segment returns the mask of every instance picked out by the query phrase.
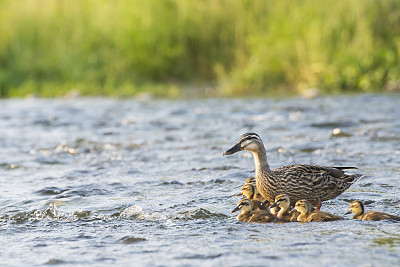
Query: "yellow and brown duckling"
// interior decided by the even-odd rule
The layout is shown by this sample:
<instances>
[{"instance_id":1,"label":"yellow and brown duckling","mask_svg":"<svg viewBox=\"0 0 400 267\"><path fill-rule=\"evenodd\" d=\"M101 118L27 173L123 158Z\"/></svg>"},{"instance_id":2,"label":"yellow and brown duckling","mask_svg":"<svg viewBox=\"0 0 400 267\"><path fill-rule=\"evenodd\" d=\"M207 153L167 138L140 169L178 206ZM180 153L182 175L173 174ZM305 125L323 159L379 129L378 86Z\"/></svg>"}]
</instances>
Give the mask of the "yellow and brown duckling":
<instances>
[{"instance_id":1,"label":"yellow and brown duckling","mask_svg":"<svg viewBox=\"0 0 400 267\"><path fill-rule=\"evenodd\" d=\"M376 221L384 220L386 219L400 221L400 216L397 216L381 212L376 211L372 211L365 213L364 205L361 201L357 200L351 202L349 212L345 213L347 214L354 213L353 219L363 220Z\"/></svg>"},{"instance_id":2,"label":"yellow and brown duckling","mask_svg":"<svg viewBox=\"0 0 400 267\"><path fill-rule=\"evenodd\" d=\"M245 183L241 188L241 192L236 196L240 196L242 195L250 199L254 199L260 201L260 202L264 202L265 200L258 191L255 184L249 183Z\"/></svg>"},{"instance_id":3,"label":"yellow and brown duckling","mask_svg":"<svg viewBox=\"0 0 400 267\"><path fill-rule=\"evenodd\" d=\"M236 207L232 210L232 214L233 213L240 210L241 212L236 218L241 221L246 222L267 223L272 222L276 222L277 218L275 216L268 212L263 210L254 210L253 207L252 202L248 199L241 199L238 203Z\"/></svg>"},{"instance_id":4,"label":"yellow and brown duckling","mask_svg":"<svg viewBox=\"0 0 400 267\"><path fill-rule=\"evenodd\" d=\"M305 223L310 222L322 222L338 220L342 220L343 218L339 216L330 213L318 211L312 211L312 207L310 203L306 200L304 199L296 202L295 207L295 209L301 213L298 217L297 221Z\"/></svg>"},{"instance_id":5,"label":"yellow and brown duckling","mask_svg":"<svg viewBox=\"0 0 400 267\"><path fill-rule=\"evenodd\" d=\"M335 198L342 193L354 183L361 175L357 174L346 174L343 170L350 169L356 169L356 167L331 167L302 164L290 165L271 170L267 161L266 151L263 143L260 137L254 133L246 133L241 136L236 144L231 148L223 153L223 155L230 155L238 152L244 150L250 151L253 155L256 167L255 171L256 185L259 192L263 198L272 203L277 195L284 194L289 195L292 207L297 200L306 199L316 206L318 211L321 202Z\"/></svg>"},{"instance_id":6,"label":"yellow and brown duckling","mask_svg":"<svg viewBox=\"0 0 400 267\"><path fill-rule=\"evenodd\" d=\"M277 212L277 217L280 221L287 222L296 222L298 217L300 214L300 212L295 210L290 211L288 210L290 206L290 200L289 196L285 194L280 194L282 195L278 195L275 199L275 202L270 206L270 210L271 209L275 207L279 207L280 209L278 213Z\"/></svg>"},{"instance_id":7,"label":"yellow and brown duckling","mask_svg":"<svg viewBox=\"0 0 400 267\"><path fill-rule=\"evenodd\" d=\"M238 196L242 195L251 200L253 207L253 209L258 210L256 209L263 210L267 210L267 206L261 204L265 201L258 192L257 193L256 186L253 184L244 184L241 189L241 193L240 193L236 195Z\"/></svg>"}]
</instances>

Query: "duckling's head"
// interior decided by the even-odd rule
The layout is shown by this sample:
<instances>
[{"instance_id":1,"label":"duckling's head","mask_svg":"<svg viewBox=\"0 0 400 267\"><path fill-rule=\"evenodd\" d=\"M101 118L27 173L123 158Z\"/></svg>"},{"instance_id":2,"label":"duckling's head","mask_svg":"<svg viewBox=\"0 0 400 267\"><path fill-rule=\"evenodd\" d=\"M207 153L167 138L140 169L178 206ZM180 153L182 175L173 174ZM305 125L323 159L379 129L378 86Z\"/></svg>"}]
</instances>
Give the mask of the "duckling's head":
<instances>
[{"instance_id":1,"label":"duckling's head","mask_svg":"<svg viewBox=\"0 0 400 267\"><path fill-rule=\"evenodd\" d=\"M233 213L240 210L243 213L250 212L252 209L252 204L250 200L248 199L241 199L238 203L236 207L231 211Z\"/></svg>"},{"instance_id":2,"label":"duckling's head","mask_svg":"<svg viewBox=\"0 0 400 267\"><path fill-rule=\"evenodd\" d=\"M243 150L247 150L251 152L258 152L261 146L262 147L263 147L263 143L261 139L257 134L253 133L246 133L241 136L236 144L230 149L224 152L223 155L230 155Z\"/></svg>"},{"instance_id":3,"label":"duckling's head","mask_svg":"<svg viewBox=\"0 0 400 267\"><path fill-rule=\"evenodd\" d=\"M272 208L277 207L281 208L288 209L290 205L290 200L289 196L285 194L282 194L275 197L275 202L269 207Z\"/></svg>"},{"instance_id":4,"label":"duckling's head","mask_svg":"<svg viewBox=\"0 0 400 267\"><path fill-rule=\"evenodd\" d=\"M362 202L358 200L351 202L349 210L350 210L347 214L351 213L355 213L355 215L359 215L364 213L364 206Z\"/></svg>"},{"instance_id":5,"label":"duckling's head","mask_svg":"<svg viewBox=\"0 0 400 267\"><path fill-rule=\"evenodd\" d=\"M250 177L246 179L245 184L255 184L256 182L255 177Z\"/></svg>"},{"instance_id":6,"label":"duckling's head","mask_svg":"<svg viewBox=\"0 0 400 267\"><path fill-rule=\"evenodd\" d=\"M253 184L244 184L241 189L241 194L245 196L250 199L252 199L255 193L255 189Z\"/></svg>"},{"instance_id":7,"label":"duckling's head","mask_svg":"<svg viewBox=\"0 0 400 267\"><path fill-rule=\"evenodd\" d=\"M303 214L308 214L311 210L312 209L311 205L307 200L303 199L296 202L295 207L296 210Z\"/></svg>"}]
</instances>

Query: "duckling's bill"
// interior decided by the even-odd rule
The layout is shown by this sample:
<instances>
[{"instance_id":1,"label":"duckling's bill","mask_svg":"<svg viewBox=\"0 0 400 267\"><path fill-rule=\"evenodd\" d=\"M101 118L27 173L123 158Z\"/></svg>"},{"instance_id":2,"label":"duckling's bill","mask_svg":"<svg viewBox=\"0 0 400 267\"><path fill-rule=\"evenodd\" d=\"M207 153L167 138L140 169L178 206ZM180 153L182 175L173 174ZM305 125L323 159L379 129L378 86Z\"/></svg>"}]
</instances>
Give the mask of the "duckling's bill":
<instances>
[{"instance_id":1,"label":"duckling's bill","mask_svg":"<svg viewBox=\"0 0 400 267\"><path fill-rule=\"evenodd\" d=\"M274 203L269 207L270 209L275 207L279 207L278 206L277 202ZM264 202L263 201L263 203L264 203Z\"/></svg>"},{"instance_id":2,"label":"duckling's bill","mask_svg":"<svg viewBox=\"0 0 400 267\"><path fill-rule=\"evenodd\" d=\"M233 213L240 210L240 207L238 206L234 208L231 212L232 213Z\"/></svg>"}]
</instances>

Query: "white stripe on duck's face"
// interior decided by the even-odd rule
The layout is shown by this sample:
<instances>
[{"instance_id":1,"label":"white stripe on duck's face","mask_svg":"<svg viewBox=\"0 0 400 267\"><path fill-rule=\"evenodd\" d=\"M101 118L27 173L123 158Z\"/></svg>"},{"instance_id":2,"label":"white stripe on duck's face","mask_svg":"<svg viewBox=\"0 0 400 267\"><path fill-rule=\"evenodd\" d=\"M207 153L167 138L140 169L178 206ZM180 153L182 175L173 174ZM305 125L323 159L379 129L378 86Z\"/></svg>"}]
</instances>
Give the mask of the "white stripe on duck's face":
<instances>
[{"instance_id":1,"label":"white stripe on duck's face","mask_svg":"<svg viewBox=\"0 0 400 267\"><path fill-rule=\"evenodd\" d=\"M260 138L257 134L253 133L248 133L250 134L246 134L242 135L238 142L238 144L240 144L241 149L251 151L257 151L261 145L262 147L263 145L262 141Z\"/></svg>"},{"instance_id":2,"label":"white stripe on duck's face","mask_svg":"<svg viewBox=\"0 0 400 267\"><path fill-rule=\"evenodd\" d=\"M240 151L244 150L253 151L257 151L261 145L262 148L263 146L262 141L258 135L254 133L248 133L242 135L237 143L231 148L223 153L222 155L231 155Z\"/></svg>"}]
</instances>

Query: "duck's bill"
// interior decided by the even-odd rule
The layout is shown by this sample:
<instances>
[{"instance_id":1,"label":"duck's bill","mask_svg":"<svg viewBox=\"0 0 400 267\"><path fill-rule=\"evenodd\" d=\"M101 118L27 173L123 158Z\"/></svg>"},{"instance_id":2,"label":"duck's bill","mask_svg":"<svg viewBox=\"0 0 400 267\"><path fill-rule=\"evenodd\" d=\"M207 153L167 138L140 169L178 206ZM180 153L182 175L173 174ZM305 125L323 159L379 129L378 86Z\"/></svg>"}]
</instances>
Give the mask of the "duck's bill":
<instances>
[{"instance_id":1,"label":"duck's bill","mask_svg":"<svg viewBox=\"0 0 400 267\"><path fill-rule=\"evenodd\" d=\"M276 202L272 204L269 208L273 208L278 206L278 204ZM263 203L264 203L264 202L263 201Z\"/></svg>"},{"instance_id":2,"label":"duck's bill","mask_svg":"<svg viewBox=\"0 0 400 267\"><path fill-rule=\"evenodd\" d=\"M237 196L243 196L243 194L242 193L238 193L238 194L235 195Z\"/></svg>"},{"instance_id":3,"label":"duck's bill","mask_svg":"<svg viewBox=\"0 0 400 267\"><path fill-rule=\"evenodd\" d=\"M228 150L222 153L224 154L222 154L223 156L227 155L231 155L242 150L243 150L240 145L241 144L237 144L235 145L231 148Z\"/></svg>"},{"instance_id":4,"label":"duck's bill","mask_svg":"<svg viewBox=\"0 0 400 267\"><path fill-rule=\"evenodd\" d=\"M270 203L268 202L270 201L266 200L262 202L261 205L266 205Z\"/></svg>"},{"instance_id":5,"label":"duck's bill","mask_svg":"<svg viewBox=\"0 0 400 267\"><path fill-rule=\"evenodd\" d=\"M238 206L234 208L231 212L232 213L233 213L240 210L240 207Z\"/></svg>"},{"instance_id":6,"label":"duck's bill","mask_svg":"<svg viewBox=\"0 0 400 267\"><path fill-rule=\"evenodd\" d=\"M349 211L344 214L346 215L351 214L353 212Z\"/></svg>"}]
</instances>

